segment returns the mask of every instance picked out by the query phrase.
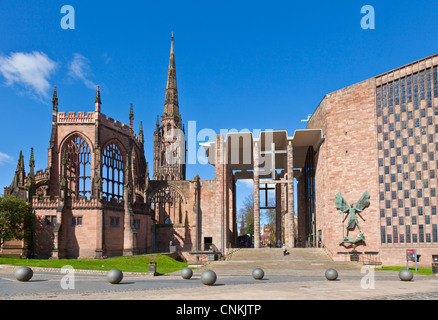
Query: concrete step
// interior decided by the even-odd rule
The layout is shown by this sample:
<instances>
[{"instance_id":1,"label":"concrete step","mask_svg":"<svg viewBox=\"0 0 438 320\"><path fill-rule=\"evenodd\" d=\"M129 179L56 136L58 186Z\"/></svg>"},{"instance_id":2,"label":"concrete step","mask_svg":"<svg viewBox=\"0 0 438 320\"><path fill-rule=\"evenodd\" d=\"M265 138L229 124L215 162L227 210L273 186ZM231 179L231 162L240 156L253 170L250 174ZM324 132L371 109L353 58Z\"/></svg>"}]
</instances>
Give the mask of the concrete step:
<instances>
[{"instance_id":1,"label":"concrete step","mask_svg":"<svg viewBox=\"0 0 438 320\"><path fill-rule=\"evenodd\" d=\"M245 248L243 249L237 249L223 261L212 261L200 269L208 269L213 270L220 274L236 275L250 272L255 268L261 268L270 274L283 275L297 275L295 274L310 275L319 274L329 268L334 268L338 270L360 270L363 264L354 262L345 262L333 261L322 248L295 248L288 250L289 254L284 256L281 248Z\"/></svg>"},{"instance_id":2,"label":"concrete step","mask_svg":"<svg viewBox=\"0 0 438 320\"><path fill-rule=\"evenodd\" d=\"M285 257L281 248L242 248L232 253L228 260L231 261L266 260L283 260L285 259L297 261L304 260L309 261L314 260L323 261L327 262L332 260L323 249L319 248L295 248L288 250L288 253Z\"/></svg>"}]
</instances>

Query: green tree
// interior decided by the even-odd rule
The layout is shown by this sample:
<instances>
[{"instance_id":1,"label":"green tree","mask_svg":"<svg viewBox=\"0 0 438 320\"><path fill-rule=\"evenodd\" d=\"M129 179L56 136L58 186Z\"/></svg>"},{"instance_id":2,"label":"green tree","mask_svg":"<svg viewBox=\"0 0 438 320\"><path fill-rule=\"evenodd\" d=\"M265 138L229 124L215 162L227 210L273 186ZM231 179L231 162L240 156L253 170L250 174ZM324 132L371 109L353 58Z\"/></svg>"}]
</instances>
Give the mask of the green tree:
<instances>
[{"instance_id":1,"label":"green tree","mask_svg":"<svg viewBox=\"0 0 438 320\"><path fill-rule=\"evenodd\" d=\"M22 240L31 232L32 224L32 207L22 199L20 199L14 196L0 196L0 246L6 241L16 240Z\"/></svg>"},{"instance_id":2,"label":"green tree","mask_svg":"<svg viewBox=\"0 0 438 320\"><path fill-rule=\"evenodd\" d=\"M269 242L274 243L276 238L276 213L275 209L268 209L267 213L268 219L269 231L270 229L269 238Z\"/></svg>"},{"instance_id":3,"label":"green tree","mask_svg":"<svg viewBox=\"0 0 438 320\"><path fill-rule=\"evenodd\" d=\"M252 194L249 194L245 199L242 206L239 211L239 215L241 218L242 216L245 223L245 230L246 234L254 235L254 199Z\"/></svg>"}]
</instances>

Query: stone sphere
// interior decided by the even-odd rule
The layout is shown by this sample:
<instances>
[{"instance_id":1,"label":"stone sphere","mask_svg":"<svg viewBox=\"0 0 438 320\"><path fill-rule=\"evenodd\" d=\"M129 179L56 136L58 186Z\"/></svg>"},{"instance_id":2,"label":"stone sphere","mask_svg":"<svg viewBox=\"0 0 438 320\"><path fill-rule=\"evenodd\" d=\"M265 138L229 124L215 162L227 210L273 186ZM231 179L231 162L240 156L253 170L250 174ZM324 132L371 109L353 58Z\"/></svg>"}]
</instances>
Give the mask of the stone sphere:
<instances>
[{"instance_id":1,"label":"stone sphere","mask_svg":"<svg viewBox=\"0 0 438 320\"><path fill-rule=\"evenodd\" d=\"M192 269L191 269L187 267L183 269L182 268L181 275L184 280L185 279L190 279L192 277L193 273Z\"/></svg>"},{"instance_id":2,"label":"stone sphere","mask_svg":"<svg viewBox=\"0 0 438 320\"><path fill-rule=\"evenodd\" d=\"M123 278L123 273L118 269L111 269L107 274L107 280L112 284L116 284L120 283Z\"/></svg>"},{"instance_id":3,"label":"stone sphere","mask_svg":"<svg viewBox=\"0 0 438 320\"><path fill-rule=\"evenodd\" d=\"M216 282L217 278L216 274L214 271L210 270L205 270L207 271L203 271L200 278L202 283L205 285L209 285L210 286L214 284Z\"/></svg>"},{"instance_id":4,"label":"stone sphere","mask_svg":"<svg viewBox=\"0 0 438 320\"><path fill-rule=\"evenodd\" d=\"M400 280L405 281L411 281L413 278L413 273L408 269L404 269L399 272L399 276Z\"/></svg>"},{"instance_id":5,"label":"stone sphere","mask_svg":"<svg viewBox=\"0 0 438 320\"><path fill-rule=\"evenodd\" d=\"M255 268L252 273L252 275L254 279L259 280L263 279L264 275L264 271L260 268Z\"/></svg>"},{"instance_id":6,"label":"stone sphere","mask_svg":"<svg viewBox=\"0 0 438 320\"><path fill-rule=\"evenodd\" d=\"M24 266L20 266L22 267L17 268L14 274L16 279L19 281L23 281L24 282L30 280L33 276L33 272L31 268Z\"/></svg>"},{"instance_id":7,"label":"stone sphere","mask_svg":"<svg viewBox=\"0 0 438 320\"><path fill-rule=\"evenodd\" d=\"M328 269L327 269L325 273L325 277L328 278L326 279L332 281L337 279L338 275L338 272L334 269L330 269L332 268Z\"/></svg>"}]
</instances>

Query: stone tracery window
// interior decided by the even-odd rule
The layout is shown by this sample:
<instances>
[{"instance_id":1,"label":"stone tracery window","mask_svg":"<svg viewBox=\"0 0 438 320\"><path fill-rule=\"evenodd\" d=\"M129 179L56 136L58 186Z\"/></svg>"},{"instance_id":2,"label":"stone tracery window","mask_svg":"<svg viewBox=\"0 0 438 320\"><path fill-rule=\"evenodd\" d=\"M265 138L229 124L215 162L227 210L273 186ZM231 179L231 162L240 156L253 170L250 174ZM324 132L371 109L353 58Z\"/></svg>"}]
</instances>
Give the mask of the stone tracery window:
<instances>
[{"instance_id":1,"label":"stone tracery window","mask_svg":"<svg viewBox=\"0 0 438 320\"><path fill-rule=\"evenodd\" d=\"M155 217L158 224L179 224L183 223L183 215L184 207L183 209L184 200L180 193L174 189L169 187L170 186L165 186L154 193L151 198L151 206L155 213Z\"/></svg>"},{"instance_id":2,"label":"stone tracery window","mask_svg":"<svg viewBox=\"0 0 438 320\"><path fill-rule=\"evenodd\" d=\"M67 187L71 196L75 197L84 196L89 199L91 192L91 158L90 147L84 139L78 135L74 135L66 142L64 150L64 156L66 161L65 168L65 172Z\"/></svg>"},{"instance_id":3,"label":"stone tracery window","mask_svg":"<svg viewBox=\"0 0 438 320\"><path fill-rule=\"evenodd\" d=\"M123 200L124 173L124 164L122 154L120 150L115 143L111 143L104 148L102 155L102 174L103 187L102 189L103 195L109 202L112 197L118 201Z\"/></svg>"}]
</instances>

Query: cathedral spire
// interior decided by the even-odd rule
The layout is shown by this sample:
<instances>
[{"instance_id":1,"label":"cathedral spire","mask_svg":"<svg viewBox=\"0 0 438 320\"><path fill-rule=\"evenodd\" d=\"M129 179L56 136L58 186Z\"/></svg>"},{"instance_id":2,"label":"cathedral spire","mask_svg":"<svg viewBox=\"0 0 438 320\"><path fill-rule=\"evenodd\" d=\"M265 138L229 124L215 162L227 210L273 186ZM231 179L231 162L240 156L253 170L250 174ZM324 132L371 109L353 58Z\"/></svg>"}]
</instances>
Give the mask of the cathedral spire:
<instances>
[{"instance_id":1,"label":"cathedral spire","mask_svg":"<svg viewBox=\"0 0 438 320\"><path fill-rule=\"evenodd\" d=\"M179 117L179 110L177 90L176 72L175 63L174 48L173 31L172 36L170 54L168 72L166 89L166 93L164 107L164 117L168 116Z\"/></svg>"},{"instance_id":2,"label":"cathedral spire","mask_svg":"<svg viewBox=\"0 0 438 320\"><path fill-rule=\"evenodd\" d=\"M153 180L185 180L185 172L186 168L185 163L185 135L181 134L182 124L181 116L179 110L174 51L174 40L172 31L170 54L167 79L166 92L164 106L164 112L161 118L161 122L157 117L156 130L154 134L154 161ZM169 163L167 159L173 159Z\"/></svg>"}]
</instances>

